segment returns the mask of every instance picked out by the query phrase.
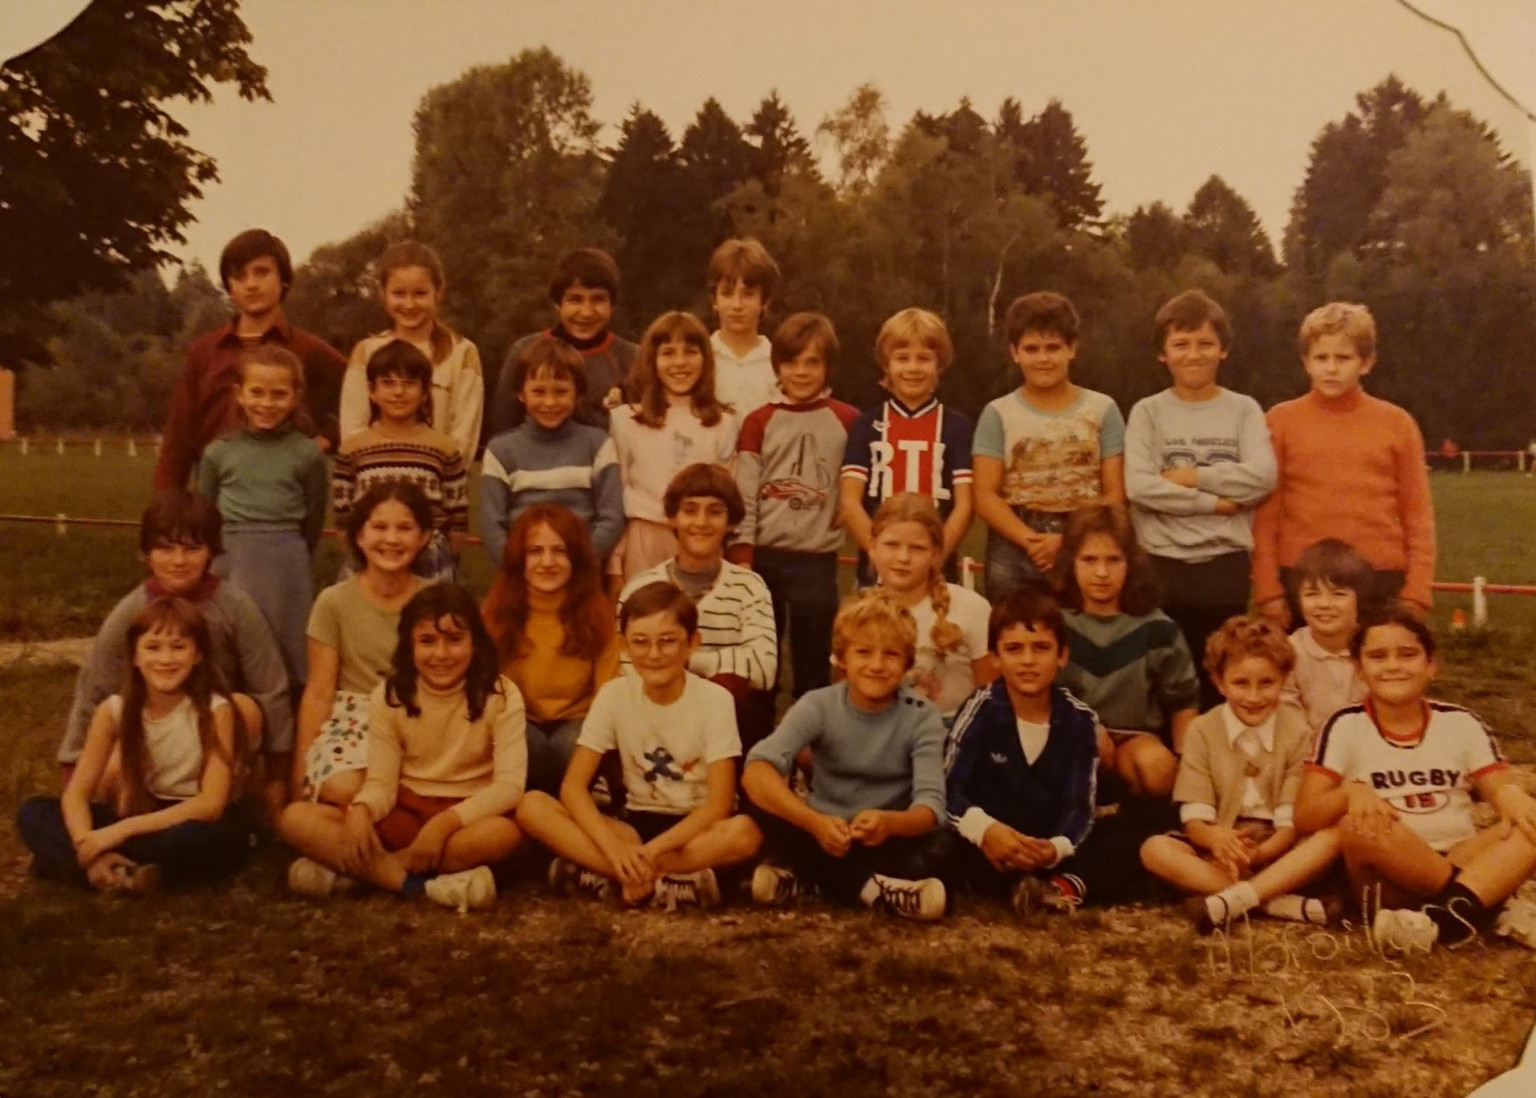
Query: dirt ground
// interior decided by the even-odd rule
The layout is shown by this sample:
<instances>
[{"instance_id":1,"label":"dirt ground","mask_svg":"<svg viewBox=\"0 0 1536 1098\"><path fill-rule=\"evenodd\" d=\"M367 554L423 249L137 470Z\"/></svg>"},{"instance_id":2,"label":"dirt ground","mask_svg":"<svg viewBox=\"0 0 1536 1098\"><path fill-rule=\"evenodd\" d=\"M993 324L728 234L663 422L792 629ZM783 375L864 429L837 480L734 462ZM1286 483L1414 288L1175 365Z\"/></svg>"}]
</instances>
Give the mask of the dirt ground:
<instances>
[{"instance_id":1,"label":"dirt ground","mask_svg":"<svg viewBox=\"0 0 1536 1098\"><path fill-rule=\"evenodd\" d=\"M626 912L591 902L550 898L530 866L490 912L466 916L377 894L313 904L282 893L283 851L263 848L231 887L133 902L89 897L27 879L25 856L8 825L0 840L0 1096L512 1095L535 1098L575 1095L1125 1095L1452 1098L1513 1066L1536 1014L1536 952L1497 939L1420 958L1382 956L1359 930L1315 931L1259 920L1227 939L1199 939L1173 907L1136 907L1020 921L1001 906L961 898L943 923L929 926L818 906L771 912L737 903L718 913ZM58 788L51 755L73 674L56 666L0 669L0 808L9 817L23 796ZM1521 644L1461 645L1442 694L1474 705L1499 731L1512 760L1533 762L1529 726L1536 681Z\"/></svg>"}]
</instances>

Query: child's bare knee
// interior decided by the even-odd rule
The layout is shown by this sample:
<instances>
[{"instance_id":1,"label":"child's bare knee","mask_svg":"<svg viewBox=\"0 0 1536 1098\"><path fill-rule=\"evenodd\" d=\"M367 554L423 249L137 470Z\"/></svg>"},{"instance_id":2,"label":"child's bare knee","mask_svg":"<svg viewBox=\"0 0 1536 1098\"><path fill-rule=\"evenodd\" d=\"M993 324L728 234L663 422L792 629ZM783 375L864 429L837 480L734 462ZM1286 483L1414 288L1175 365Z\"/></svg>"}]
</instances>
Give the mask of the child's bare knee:
<instances>
[{"instance_id":1,"label":"child's bare knee","mask_svg":"<svg viewBox=\"0 0 1536 1098\"><path fill-rule=\"evenodd\" d=\"M1165 835L1158 835L1145 840L1140 849L1140 861L1148 871L1157 872L1160 867L1165 866L1174 854L1173 848L1179 845L1178 841Z\"/></svg>"},{"instance_id":2,"label":"child's bare knee","mask_svg":"<svg viewBox=\"0 0 1536 1098\"><path fill-rule=\"evenodd\" d=\"M360 770L340 772L330 777L321 785L318 800L323 803L343 808L347 807L361 789L365 779L365 773Z\"/></svg>"},{"instance_id":3,"label":"child's bare knee","mask_svg":"<svg viewBox=\"0 0 1536 1098\"><path fill-rule=\"evenodd\" d=\"M762 832L756 823L749 817L743 814L735 816L721 823L721 827L733 861L741 861L752 857L760 850L763 840Z\"/></svg>"},{"instance_id":4,"label":"child's bare knee","mask_svg":"<svg viewBox=\"0 0 1536 1098\"><path fill-rule=\"evenodd\" d=\"M518 824L525 828L532 822L536 825L538 821L548 818L551 811L559 807L559 802L549 795L540 791L528 791L523 797L516 810L515 817Z\"/></svg>"}]
</instances>

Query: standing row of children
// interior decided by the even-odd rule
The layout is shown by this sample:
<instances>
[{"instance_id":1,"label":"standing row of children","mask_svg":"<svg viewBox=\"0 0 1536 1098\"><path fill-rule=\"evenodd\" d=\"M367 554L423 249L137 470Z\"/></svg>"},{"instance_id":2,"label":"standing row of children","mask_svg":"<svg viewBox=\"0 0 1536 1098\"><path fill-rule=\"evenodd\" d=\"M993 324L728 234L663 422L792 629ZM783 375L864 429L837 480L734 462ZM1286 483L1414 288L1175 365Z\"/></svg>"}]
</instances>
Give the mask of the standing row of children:
<instances>
[{"instance_id":1,"label":"standing row of children","mask_svg":"<svg viewBox=\"0 0 1536 1098\"><path fill-rule=\"evenodd\" d=\"M617 291L617 273L602 252L575 252L552 288L561 324L516 346L497 399L544 432L517 450L517 429L493 438L484 476L488 513L510 517L550 492L588 512L599 550L620 574L633 576L651 561L675 580L674 540L661 499L668 474L694 457L729 463L734 422L714 393L713 356L737 363L736 384L752 374L739 350L766 350L779 381L780 401L750 415L742 434L739 476L748 487L746 534L729 551L770 578L778 627L796 656L796 695L826 681L839 512L863 547L872 543L868 512L895 488L915 487L948 506L936 557L949 554L969 523L968 423L933 400L951 346L936 316L908 309L886 324L877 347L891 401L863 417L827 398L826 380L838 346L829 322L811 313L793 316L770 343L755 332L777 273L761 246L738 240L722 247L710 272L722 329L713 339L686 313L661 317L641 343L636 404L624 404L624 369L606 321ZM1124 430L1112 399L1072 386L1067 373L1078 339L1076 311L1058 294L1029 294L1012 305L1006 323L1011 354L1024 373L1024 386L986 408L975 437L975 507L988 524L988 591L997 596L1052 568L1068 514L1085 502L1130 497L1137 532L1174 598L1171 608L1196 646L1229 612L1247 607L1249 529L1244 514L1265 497L1277 474L1257 405L1214 384L1231 332L1218 305L1196 291L1171 301L1158 316L1159 348L1174 387L1138 405ZM1382 582L1426 595L1434 548L1422 473L1416 430L1404 413L1363 396L1358 381L1372 365L1374 333L1362 308L1332 305L1308 318L1301 337L1315 405L1295 412L1296 425L1272 411L1276 449L1293 434L1299 469L1265 505L1271 513L1293 479L1295 499L1260 527L1255 575L1299 553L1302 528L1340 529L1317 512L1339 508L1338 478L1316 475L1319 443L1331 446L1340 423L1382 427L1362 443L1363 488L1394 504L1356 539L1375 553ZM355 416L360 377L381 436L348 435L338 456L337 485L347 485L351 456L377 448L379 477L414 479L431 491L439 552L425 556L428 576L450 571L453 554L441 536L464 504L446 471L468 448L443 446L424 419L466 430L477 410L478 366L471 346L436 323L442 270L428 249L407 243L390 250L380 281L395 329L372 353L360 345L343 391L342 417ZM1071 650L1104 658L1078 659L1115 735L1116 770L1132 793L1166 794L1194 704L1156 687L1182 677L1157 663L1176 658L1175 631L1152 620L1118 634L1126 576L1114 577L1137 546L1108 514L1072 560L1082 602L1093 609ZM236 397L250 430L209 448L198 477L226 514L232 574L292 575L293 511L314 527L315 462L280 429L298 408L301 371L246 354ZM271 281L286 289L286 252L220 266L241 315L226 335L235 336ZM580 400L588 419L612 415L612 439L595 430L573 464L554 454ZM944 604L964 589L923 577L939 654L957 649ZM949 713L989 671L972 612L963 675L947 700ZM1284 597L1258 583L1261 608L1283 617ZM268 445L261 461L237 450L281 437L291 456ZM290 621L282 596L263 596L262 611ZM945 685L929 670L923 692L938 702ZM815 545L780 548L776 525L795 543L811 532ZM302 664L284 644L291 681L302 681ZM828 490L841 455L840 510ZM616 486L626 514L612 518ZM835 445L847 431L846 457Z\"/></svg>"}]
</instances>

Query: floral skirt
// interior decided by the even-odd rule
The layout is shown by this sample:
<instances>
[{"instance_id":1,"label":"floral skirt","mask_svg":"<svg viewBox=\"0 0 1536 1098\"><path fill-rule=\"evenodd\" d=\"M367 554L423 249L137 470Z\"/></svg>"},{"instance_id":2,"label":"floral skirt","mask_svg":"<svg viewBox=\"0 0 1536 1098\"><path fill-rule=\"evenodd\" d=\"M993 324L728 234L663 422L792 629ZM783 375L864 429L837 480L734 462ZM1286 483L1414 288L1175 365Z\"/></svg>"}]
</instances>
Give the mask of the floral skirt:
<instances>
[{"instance_id":1,"label":"floral skirt","mask_svg":"<svg viewBox=\"0 0 1536 1098\"><path fill-rule=\"evenodd\" d=\"M340 772L366 769L368 762L367 718L368 714L368 694L338 690L330 713L310 747L305 762L305 797L315 801L324 782Z\"/></svg>"}]
</instances>

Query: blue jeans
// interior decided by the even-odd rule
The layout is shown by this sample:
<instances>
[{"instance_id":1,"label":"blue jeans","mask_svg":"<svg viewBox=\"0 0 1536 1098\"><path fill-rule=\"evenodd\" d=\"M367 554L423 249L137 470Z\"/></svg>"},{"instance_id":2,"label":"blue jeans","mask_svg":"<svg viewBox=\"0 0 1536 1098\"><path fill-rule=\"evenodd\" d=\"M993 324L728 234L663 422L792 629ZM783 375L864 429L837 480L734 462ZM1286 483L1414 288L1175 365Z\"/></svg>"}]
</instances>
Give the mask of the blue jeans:
<instances>
[{"instance_id":1,"label":"blue jeans","mask_svg":"<svg viewBox=\"0 0 1536 1098\"><path fill-rule=\"evenodd\" d=\"M781 645L788 638L793 687L791 695L797 698L808 691L830 685L831 629L838 609L837 555L757 548L753 557L754 569L763 579L771 594L777 634Z\"/></svg>"},{"instance_id":2,"label":"blue jeans","mask_svg":"<svg viewBox=\"0 0 1536 1098\"><path fill-rule=\"evenodd\" d=\"M116 852L141 865L154 864L161 868L166 886L206 884L238 870L248 851L248 832L238 808L230 808L218 821L188 821L151 834L135 836L116 848ZM78 864L73 843L64 821L59 799L35 796L22 804L16 819L23 842L34 855L33 870L38 877L89 887L85 870ZM97 830L118 821L118 815L106 805L91 805L92 827Z\"/></svg>"},{"instance_id":3,"label":"blue jeans","mask_svg":"<svg viewBox=\"0 0 1536 1098\"><path fill-rule=\"evenodd\" d=\"M993 603L1031 582L1051 584L1051 577L1036 566L1022 547L988 528L985 556L985 596ZM1069 513L1045 512L1014 506L1014 514L1032 530L1038 533L1061 534L1065 527Z\"/></svg>"}]
</instances>

